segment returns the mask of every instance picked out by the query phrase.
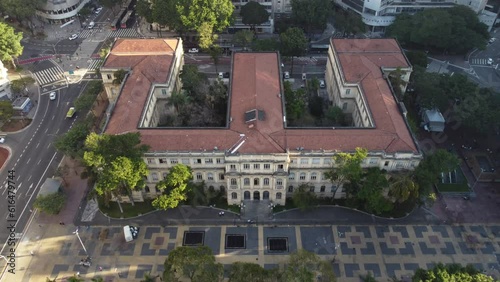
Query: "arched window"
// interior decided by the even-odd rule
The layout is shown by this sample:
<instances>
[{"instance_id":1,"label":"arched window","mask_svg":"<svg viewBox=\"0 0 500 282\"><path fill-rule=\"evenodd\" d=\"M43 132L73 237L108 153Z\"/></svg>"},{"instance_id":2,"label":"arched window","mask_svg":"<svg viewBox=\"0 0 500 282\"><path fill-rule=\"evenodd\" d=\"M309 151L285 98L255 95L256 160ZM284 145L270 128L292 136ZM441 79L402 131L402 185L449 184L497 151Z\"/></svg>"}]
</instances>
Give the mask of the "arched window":
<instances>
[{"instance_id":1,"label":"arched window","mask_svg":"<svg viewBox=\"0 0 500 282\"><path fill-rule=\"evenodd\" d=\"M263 182L265 186L268 186L270 182L269 183L269 178L264 178L264 181Z\"/></svg>"},{"instance_id":2,"label":"arched window","mask_svg":"<svg viewBox=\"0 0 500 282\"><path fill-rule=\"evenodd\" d=\"M259 185L259 178L254 178L254 185Z\"/></svg>"},{"instance_id":3,"label":"arched window","mask_svg":"<svg viewBox=\"0 0 500 282\"><path fill-rule=\"evenodd\" d=\"M199 180L203 180L202 174L200 173L196 173L196 179Z\"/></svg>"},{"instance_id":4,"label":"arched window","mask_svg":"<svg viewBox=\"0 0 500 282\"><path fill-rule=\"evenodd\" d=\"M246 186L250 185L250 179L248 178L244 178L244 185Z\"/></svg>"},{"instance_id":5,"label":"arched window","mask_svg":"<svg viewBox=\"0 0 500 282\"><path fill-rule=\"evenodd\" d=\"M306 176L306 173L302 172L301 174L300 172L300 180L305 180Z\"/></svg>"},{"instance_id":6,"label":"arched window","mask_svg":"<svg viewBox=\"0 0 500 282\"><path fill-rule=\"evenodd\" d=\"M288 188L288 192L291 193L293 192L294 188L293 184L292 186L291 184Z\"/></svg>"},{"instance_id":7,"label":"arched window","mask_svg":"<svg viewBox=\"0 0 500 282\"><path fill-rule=\"evenodd\" d=\"M158 181L158 174L155 172L154 172L151 174L152 176L153 181Z\"/></svg>"},{"instance_id":8,"label":"arched window","mask_svg":"<svg viewBox=\"0 0 500 282\"><path fill-rule=\"evenodd\" d=\"M207 176L208 180L213 180L213 173L208 173Z\"/></svg>"},{"instance_id":9,"label":"arched window","mask_svg":"<svg viewBox=\"0 0 500 282\"><path fill-rule=\"evenodd\" d=\"M150 188L148 186L144 186L146 187L144 188L146 193L149 193L150 192Z\"/></svg>"},{"instance_id":10,"label":"arched window","mask_svg":"<svg viewBox=\"0 0 500 282\"><path fill-rule=\"evenodd\" d=\"M282 193L280 192L279 191L276 195L276 199L281 199L282 197Z\"/></svg>"},{"instance_id":11,"label":"arched window","mask_svg":"<svg viewBox=\"0 0 500 282\"><path fill-rule=\"evenodd\" d=\"M310 178L312 180L316 180L317 178L317 173L316 172L312 172Z\"/></svg>"},{"instance_id":12,"label":"arched window","mask_svg":"<svg viewBox=\"0 0 500 282\"><path fill-rule=\"evenodd\" d=\"M219 189L221 192L225 192L225 186L223 185L222 184L219 188Z\"/></svg>"},{"instance_id":13,"label":"arched window","mask_svg":"<svg viewBox=\"0 0 500 282\"><path fill-rule=\"evenodd\" d=\"M238 193L234 192L231 194L231 198L233 199L237 199L237 194Z\"/></svg>"},{"instance_id":14,"label":"arched window","mask_svg":"<svg viewBox=\"0 0 500 282\"><path fill-rule=\"evenodd\" d=\"M283 185L283 180L281 179L277 179L276 181L276 185Z\"/></svg>"},{"instance_id":15,"label":"arched window","mask_svg":"<svg viewBox=\"0 0 500 282\"><path fill-rule=\"evenodd\" d=\"M292 180L296 179L295 178L295 173L290 173L289 175L289 179Z\"/></svg>"},{"instance_id":16,"label":"arched window","mask_svg":"<svg viewBox=\"0 0 500 282\"><path fill-rule=\"evenodd\" d=\"M237 185L237 180L234 178L233 177L230 181L231 185Z\"/></svg>"}]
</instances>

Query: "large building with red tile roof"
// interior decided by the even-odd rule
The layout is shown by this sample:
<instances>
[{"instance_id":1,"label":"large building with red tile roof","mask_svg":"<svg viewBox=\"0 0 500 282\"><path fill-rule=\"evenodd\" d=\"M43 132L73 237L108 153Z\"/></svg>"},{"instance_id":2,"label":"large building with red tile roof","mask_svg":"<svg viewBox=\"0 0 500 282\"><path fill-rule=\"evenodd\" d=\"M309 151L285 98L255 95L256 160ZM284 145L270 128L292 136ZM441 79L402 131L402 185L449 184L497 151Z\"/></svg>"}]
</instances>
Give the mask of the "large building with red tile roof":
<instances>
[{"instance_id":1,"label":"large building with red tile roof","mask_svg":"<svg viewBox=\"0 0 500 282\"><path fill-rule=\"evenodd\" d=\"M421 155L407 125L405 117L397 103L387 79L388 74L398 70L403 80L407 82L412 69L395 40L387 39L366 40L352 39L332 40L326 71L326 81L330 102L342 108L344 112L352 117L352 126L335 128L295 128L287 126L280 57L278 52L262 53L233 53L229 89L227 126L218 128L158 128L159 111L165 107L165 100L173 90L179 88L178 74L182 66L182 41L170 39L118 39L107 58L101 71L109 97L116 97L105 132L111 134L120 134L139 131L143 142L152 148L144 157L149 169L148 186L136 198L156 196L155 184L167 175L169 168L179 163L189 165L193 170L194 181L204 181L208 187L225 191L230 204L240 204L242 200L268 200L282 206L297 186L305 183L321 197L343 197L344 192L331 184L324 174L331 166L332 156L339 152L353 152L357 147L368 148L369 155L362 165L366 167L379 167L390 171L411 169L420 163ZM127 69L128 74L116 92L112 92L112 74L118 69Z\"/></svg>"}]
</instances>

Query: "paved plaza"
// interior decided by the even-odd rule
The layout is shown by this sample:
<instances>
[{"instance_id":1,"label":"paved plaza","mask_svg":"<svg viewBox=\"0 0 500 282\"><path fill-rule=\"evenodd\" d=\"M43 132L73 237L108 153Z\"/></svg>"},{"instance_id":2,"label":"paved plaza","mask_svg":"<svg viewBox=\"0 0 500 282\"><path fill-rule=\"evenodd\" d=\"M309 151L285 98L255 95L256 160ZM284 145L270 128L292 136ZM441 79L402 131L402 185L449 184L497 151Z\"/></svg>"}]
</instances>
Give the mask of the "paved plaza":
<instances>
[{"instance_id":1,"label":"paved plaza","mask_svg":"<svg viewBox=\"0 0 500 282\"><path fill-rule=\"evenodd\" d=\"M247 224L243 225L205 226L144 226L140 228L138 239L128 243L125 242L121 226L103 226L81 227L79 234L94 264L88 268L79 265L80 260L86 256L77 237L73 234L74 226L36 226L24 238L17 259L17 275L6 273L3 281L45 281L46 277L60 279L71 276L79 272L82 277L88 279L100 275L107 281L139 281L147 272L156 275L162 273L165 258L175 247L199 243L209 247L213 250L219 262L228 270L231 263L238 261L257 263L266 268L283 267L288 255L300 248L313 252L330 261L335 258L332 267L340 281L360 281L359 276L370 272L381 281L394 276L400 278L411 274L418 268L429 268L439 262L448 263L472 264L487 273L498 277L500 264L500 225L459 225L455 226L435 225L390 226L376 225L353 225L281 226ZM106 238L101 236L103 229L108 229ZM36 255L30 256L31 250Z\"/></svg>"}]
</instances>

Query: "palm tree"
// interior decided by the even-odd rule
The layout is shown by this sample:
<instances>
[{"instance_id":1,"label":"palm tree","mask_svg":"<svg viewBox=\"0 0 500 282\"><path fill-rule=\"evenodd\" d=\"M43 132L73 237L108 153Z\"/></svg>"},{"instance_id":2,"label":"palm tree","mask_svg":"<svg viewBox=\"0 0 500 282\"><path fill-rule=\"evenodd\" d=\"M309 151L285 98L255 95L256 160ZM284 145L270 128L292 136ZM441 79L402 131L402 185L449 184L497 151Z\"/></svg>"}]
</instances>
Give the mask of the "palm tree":
<instances>
[{"instance_id":1,"label":"palm tree","mask_svg":"<svg viewBox=\"0 0 500 282\"><path fill-rule=\"evenodd\" d=\"M170 94L172 95L167 99L168 101L167 103L169 106L173 106L175 109L176 113L179 113L181 107L189 103L190 101L190 97L186 95L183 91L174 91Z\"/></svg>"},{"instance_id":2,"label":"palm tree","mask_svg":"<svg viewBox=\"0 0 500 282\"><path fill-rule=\"evenodd\" d=\"M389 182L389 190L388 195L393 198L393 201L401 203L407 200L411 197L418 198L418 185L413 179L411 174L407 173L403 173L401 174L393 175Z\"/></svg>"}]
</instances>

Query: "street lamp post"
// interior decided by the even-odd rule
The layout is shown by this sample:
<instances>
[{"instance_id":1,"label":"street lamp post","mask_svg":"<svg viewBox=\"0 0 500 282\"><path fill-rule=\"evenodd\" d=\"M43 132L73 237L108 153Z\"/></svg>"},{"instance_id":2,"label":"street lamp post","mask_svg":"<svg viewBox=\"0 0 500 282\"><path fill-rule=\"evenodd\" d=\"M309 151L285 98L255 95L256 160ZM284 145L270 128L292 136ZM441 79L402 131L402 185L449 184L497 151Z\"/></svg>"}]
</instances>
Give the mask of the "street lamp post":
<instances>
[{"instance_id":1,"label":"street lamp post","mask_svg":"<svg viewBox=\"0 0 500 282\"><path fill-rule=\"evenodd\" d=\"M88 253L87 250L84 245L78 232L79 232L79 228L77 228L75 232L72 233L75 234L79 240L79 243L80 241L82 247L85 252L85 253L88 257Z\"/></svg>"}]
</instances>

